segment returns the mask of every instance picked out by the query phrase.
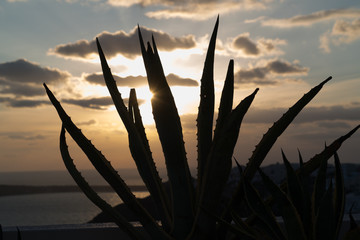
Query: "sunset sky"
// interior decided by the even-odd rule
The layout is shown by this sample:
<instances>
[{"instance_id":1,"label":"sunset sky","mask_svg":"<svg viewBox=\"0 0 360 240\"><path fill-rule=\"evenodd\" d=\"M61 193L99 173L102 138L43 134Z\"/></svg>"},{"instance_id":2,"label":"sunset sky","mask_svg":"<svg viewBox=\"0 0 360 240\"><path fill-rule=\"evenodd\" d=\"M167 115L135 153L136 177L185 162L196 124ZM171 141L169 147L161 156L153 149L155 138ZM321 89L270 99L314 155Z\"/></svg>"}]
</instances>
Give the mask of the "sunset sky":
<instances>
[{"instance_id":1,"label":"sunset sky","mask_svg":"<svg viewBox=\"0 0 360 240\"><path fill-rule=\"evenodd\" d=\"M128 97L130 88L135 88L142 104L140 108L157 166L164 167L164 162L152 118L149 92L139 45L136 27L140 25L145 41L153 34L157 43L165 74L172 89L181 119L189 163L192 168L196 168L196 116L199 103L199 85L208 42L218 14L220 19L215 60L215 75L216 97L218 103L229 60L235 59L235 104L259 87L259 91L242 125L234 156L240 163L245 164L261 137L278 118L306 92L329 76L334 76L331 80L278 140L263 164L281 162L281 147L292 162L297 162L298 147L306 161L324 148L325 142L329 144L338 137L345 134L360 123L360 2L351 0L321 0L317 1L275 0L228 0L224 1L206 0L195 1L147 0L1 0L0 7L0 171L65 170L59 151L59 138L61 123L55 110L45 94L42 83L46 83L60 101L75 123L116 168L130 168L134 167L128 147L127 133L113 106L102 78L100 65L94 40L98 37L124 99ZM339 153L342 162L360 162L360 132L346 142ZM67 135L72 156L80 169L92 168L86 158Z\"/></svg>"}]
</instances>

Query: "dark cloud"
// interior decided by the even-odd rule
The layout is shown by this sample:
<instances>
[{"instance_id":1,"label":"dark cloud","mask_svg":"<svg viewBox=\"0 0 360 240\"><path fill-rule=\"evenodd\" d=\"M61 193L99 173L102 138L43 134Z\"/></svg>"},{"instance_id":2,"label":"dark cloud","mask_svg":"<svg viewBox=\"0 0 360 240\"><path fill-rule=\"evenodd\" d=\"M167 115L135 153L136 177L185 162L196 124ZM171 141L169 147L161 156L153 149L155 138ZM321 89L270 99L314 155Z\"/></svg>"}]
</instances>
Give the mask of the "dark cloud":
<instances>
[{"instance_id":1,"label":"dark cloud","mask_svg":"<svg viewBox=\"0 0 360 240\"><path fill-rule=\"evenodd\" d=\"M11 98L7 97L0 97L0 103L4 103L6 106L16 108L25 108L23 107L32 108L37 107L45 105L49 105L50 103L49 101L41 100L22 99Z\"/></svg>"},{"instance_id":2,"label":"dark cloud","mask_svg":"<svg viewBox=\"0 0 360 240\"><path fill-rule=\"evenodd\" d=\"M268 69L269 72L272 72L278 74L296 74L301 73L299 74L307 73L308 71L308 69L300 66L300 65L287 62L279 60L274 60L276 61L272 61L267 64L266 69Z\"/></svg>"},{"instance_id":3,"label":"dark cloud","mask_svg":"<svg viewBox=\"0 0 360 240\"><path fill-rule=\"evenodd\" d=\"M358 18L360 14L360 9L354 8L347 9L336 9L324 10L316 12L306 15L298 15L290 18L280 19L262 19L262 25L265 26L285 28L288 28L302 26L310 26L315 23L323 21L331 20L339 18Z\"/></svg>"},{"instance_id":4,"label":"dark cloud","mask_svg":"<svg viewBox=\"0 0 360 240\"><path fill-rule=\"evenodd\" d=\"M133 87L133 88L145 85L147 84L147 78L143 76L133 76L123 77L125 78L115 75L113 75L114 78L117 84L117 86L122 86ZM102 74L99 74L95 73L93 74L86 75L85 74L84 79L90 83L104 86L106 85Z\"/></svg>"},{"instance_id":5,"label":"dark cloud","mask_svg":"<svg viewBox=\"0 0 360 240\"><path fill-rule=\"evenodd\" d=\"M105 110L114 105L112 100L111 97L97 97L99 98L79 99L62 99L61 102L70 104L78 106L85 108L87 108L99 110ZM138 104L140 105L144 103L144 100L140 99L138 99ZM127 104L128 102L128 98L124 99L124 103Z\"/></svg>"},{"instance_id":6,"label":"dark cloud","mask_svg":"<svg viewBox=\"0 0 360 240\"><path fill-rule=\"evenodd\" d=\"M90 120L85 122L81 122L77 123L78 126L85 125L93 125L97 123L96 120L92 119Z\"/></svg>"},{"instance_id":7,"label":"dark cloud","mask_svg":"<svg viewBox=\"0 0 360 240\"><path fill-rule=\"evenodd\" d=\"M305 107L295 119L292 124L315 123L319 127L324 129L331 128L343 129L341 128L351 129L352 125L348 122L360 122L360 107L349 107L349 108L342 106L331 106L329 107ZM279 119L289 108L276 108L268 109L256 108L250 107L249 111L245 116L243 121L247 124L266 124L270 125ZM180 116L183 128L188 131L196 129L196 122L197 114L185 114Z\"/></svg>"},{"instance_id":8,"label":"dark cloud","mask_svg":"<svg viewBox=\"0 0 360 240\"><path fill-rule=\"evenodd\" d=\"M104 32L99 34L98 37L104 51L105 55L109 58L115 57L116 55L120 54L127 58L132 59L140 55L140 48L137 31L137 26L128 33L120 31L114 33ZM195 47L196 43L193 35L189 35L181 37L174 37L161 31L144 27L140 27L144 40L148 42L153 34L158 48L158 49L164 51L171 51L177 49L187 49ZM80 40L74 43L64 44L56 46L54 49L50 49L50 53L52 53L63 57L90 58L92 54L98 54L95 40L87 41L89 40Z\"/></svg>"},{"instance_id":9,"label":"dark cloud","mask_svg":"<svg viewBox=\"0 0 360 240\"><path fill-rule=\"evenodd\" d=\"M28 97L35 96L39 96L44 95L44 90L42 86L40 85L27 84L16 82L7 81L3 79L0 79L0 94L11 94L17 96L24 96Z\"/></svg>"},{"instance_id":10,"label":"dark cloud","mask_svg":"<svg viewBox=\"0 0 360 240\"><path fill-rule=\"evenodd\" d=\"M272 84L276 84L277 82L276 80L272 80L268 78L268 74L272 74L280 76L297 75L306 75L309 70L308 68L303 67L296 63L291 63L281 60L272 60L267 62L265 66L261 67L256 67L248 69L241 69L235 73L235 82L239 84L244 83L250 83L266 85Z\"/></svg>"},{"instance_id":11,"label":"dark cloud","mask_svg":"<svg viewBox=\"0 0 360 240\"><path fill-rule=\"evenodd\" d=\"M71 75L69 73L53 68L43 67L36 63L34 63L24 59L21 59L11 62L0 63L0 103L2 103L9 107L17 108L26 107L32 108L48 104L50 103L44 100L32 99L32 97L36 97L45 96L45 92L41 84L44 82L51 83L62 82L66 82Z\"/></svg>"},{"instance_id":12,"label":"dark cloud","mask_svg":"<svg viewBox=\"0 0 360 240\"><path fill-rule=\"evenodd\" d=\"M179 76L174 74L170 74L166 77L170 86L184 86L195 87L199 85L199 83L195 80L188 78L182 78Z\"/></svg>"},{"instance_id":13,"label":"dark cloud","mask_svg":"<svg viewBox=\"0 0 360 240\"><path fill-rule=\"evenodd\" d=\"M118 86L125 86L135 88L141 86L147 85L147 77L141 76L132 76L122 77L115 75L113 75L116 82ZM182 78L177 75L173 74L169 74L166 78L170 86L198 86L198 82L195 80L188 78ZM105 83L102 74L95 74L84 75L84 79L87 81L91 83L100 85L105 86Z\"/></svg>"},{"instance_id":14,"label":"dark cloud","mask_svg":"<svg viewBox=\"0 0 360 240\"><path fill-rule=\"evenodd\" d=\"M255 41L251 39L250 38L250 34L248 33L244 33L237 36L233 39L232 40L231 45L230 45L232 49L236 51L241 50L244 56L257 57L267 55L279 55L284 53L280 50L278 48L279 45L285 45L288 43L284 40L278 39L271 39L261 38Z\"/></svg>"},{"instance_id":15,"label":"dark cloud","mask_svg":"<svg viewBox=\"0 0 360 240\"><path fill-rule=\"evenodd\" d=\"M345 122L341 121L322 121L317 124L319 127L331 129L338 128L351 129L352 126L349 124Z\"/></svg>"},{"instance_id":16,"label":"dark cloud","mask_svg":"<svg viewBox=\"0 0 360 240\"><path fill-rule=\"evenodd\" d=\"M41 140L45 139L46 137L40 134L34 135L30 135L26 133L13 133L7 136L9 137L9 138L17 140L24 140L28 141Z\"/></svg>"},{"instance_id":17,"label":"dark cloud","mask_svg":"<svg viewBox=\"0 0 360 240\"><path fill-rule=\"evenodd\" d=\"M235 49L239 49L243 51L245 54L250 55L259 55L260 51L256 43L249 39L249 37L245 35L240 35L234 39L232 45Z\"/></svg>"},{"instance_id":18,"label":"dark cloud","mask_svg":"<svg viewBox=\"0 0 360 240\"><path fill-rule=\"evenodd\" d=\"M80 106L84 108L88 108L100 110L106 110L108 107L113 105L113 101L112 101L111 97L99 97L99 98L79 99L62 99L61 102L70 104Z\"/></svg>"},{"instance_id":19,"label":"dark cloud","mask_svg":"<svg viewBox=\"0 0 360 240\"><path fill-rule=\"evenodd\" d=\"M63 81L69 78L70 74L66 72L57 69L45 67L41 67L39 64L28 61L24 59L21 59L11 62L0 63L0 77L8 81L22 83L41 83L46 82L50 83L59 81Z\"/></svg>"},{"instance_id":20,"label":"dark cloud","mask_svg":"<svg viewBox=\"0 0 360 240\"><path fill-rule=\"evenodd\" d=\"M242 69L238 71L235 75L236 80L237 79L241 79L240 81L246 80L249 79L254 80L252 79L259 80L265 79L266 75L268 72L268 70L264 67L255 67L255 68L244 70L246 69Z\"/></svg>"},{"instance_id":21,"label":"dark cloud","mask_svg":"<svg viewBox=\"0 0 360 240\"><path fill-rule=\"evenodd\" d=\"M294 123L307 123L311 122L332 121L360 121L360 107L351 107L347 108L343 106L330 106L328 107L305 107L297 117L294 121ZM251 108L248 113L244 119L245 122L250 123L271 123L275 121L281 117L288 109L283 108L263 109L255 108ZM323 122L323 126L327 125ZM334 124L333 122L329 124Z\"/></svg>"}]
</instances>

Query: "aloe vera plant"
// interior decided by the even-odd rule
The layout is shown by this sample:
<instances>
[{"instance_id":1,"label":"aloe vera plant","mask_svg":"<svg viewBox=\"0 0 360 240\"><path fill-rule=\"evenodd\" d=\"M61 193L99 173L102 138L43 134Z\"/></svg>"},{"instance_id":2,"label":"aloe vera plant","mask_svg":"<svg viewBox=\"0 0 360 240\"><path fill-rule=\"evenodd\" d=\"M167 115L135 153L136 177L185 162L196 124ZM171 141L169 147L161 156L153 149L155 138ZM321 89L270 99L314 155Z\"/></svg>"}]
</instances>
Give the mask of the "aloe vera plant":
<instances>
[{"instance_id":1,"label":"aloe vera plant","mask_svg":"<svg viewBox=\"0 0 360 240\"><path fill-rule=\"evenodd\" d=\"M259 173L267 190L270 192L273 203L277 206L283 219L284 229L281 228L276 220L273 212L268 206L265 199L263 200L251 182L244 178L242 182L246 201L249 208L255 216L246 220L240 220L238 216L236 226L240 232L248 233L250 239L257 239L257 235L252 232L247 231L247 228L256 229L258 234L260 233L264 239L297 239L301 240L320 239L339 239L340 229L344 213L345 200L344 181L340 162L337 153L334 154L335 164L335 182L334 186L331 178L327 188L327 177L326 173L327 165L327 159L323 159L317 173L317 176L311 189L309 185L310 176L307 174L296 173L287 159L284 153L282 153L284 165L287 173L286 185L277 185L259 168ZM235 211L234 215L238 214Z\"/></svg>"},{"instance_id":2,"label":"aloe vera plant","mask_svg":"<svg viewBox=\"0 0 360 240\"><path fill-rule=\"evenodd\" d=\"M216 39L219 22L218 17L210 40L201 80L201 88L199 110L197 119L198 165L197 183L194 187L187 160L180 118L169 86L166 80L154 38L151 43L144 44L140 27L138 29L140 47L148 79L148 83L153 96L151 101L155 123L164 155L171 190L169 196L165 191L155 165L142 121L134 88L130 92L129 106L125 106L110 70L98 38L97 45L105 82L118 113L128 133L129 147L139 172L155 203L160 216L160 225L138 201L110 163L92 144L74 124L48 87L44 85L50 100L56 109L62 122L60 138L60 149L66 167L76 182L92 202L109 214L119 226L127 232L132 239L142 239L147 236L142 235L117 212L99 197L78 171L71 158L67 148L65 135L67 131L87 156L92 164L125 203L138 217L147 234L153 239L224 239L236 230L230 228L222 228L218 223L228 224L232 220L238 220L237 214L231 214L238 204L244 203L244 183L239 185L228 207L221 213L219 208L221 199L232 165L232 155L238 138L242 120L259 90L256 89L233 109L234 75L233 60L230 60L226 77L215 127L213 126L215 94L213 73ZM315 96L331 76L307 93L286 112L267 132L256 147L244 171L244 179L250 181L277 139L298 114ZM321 152L305 163L298 171L304 174L313 172L339 149L342 143L352 135L359 127L359 125L347 134L339 138ZM248 232L255 231L249 227ZM244 236L251 235L246 232Z\"/></svg>"}]
</instances>

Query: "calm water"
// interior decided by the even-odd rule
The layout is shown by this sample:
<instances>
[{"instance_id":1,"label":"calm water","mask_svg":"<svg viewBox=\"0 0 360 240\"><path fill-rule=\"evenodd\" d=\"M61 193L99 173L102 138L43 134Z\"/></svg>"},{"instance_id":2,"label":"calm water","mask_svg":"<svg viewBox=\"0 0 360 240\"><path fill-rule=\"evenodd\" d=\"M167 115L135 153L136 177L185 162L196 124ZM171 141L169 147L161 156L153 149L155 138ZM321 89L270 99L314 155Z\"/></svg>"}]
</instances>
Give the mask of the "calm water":
<instances>
[{"instance_id":1,"label":"calm water","mask_svg":"<svg viewBox=\"0 0 360 240\"><path fill-rule=\"evenodd\" d=\"M98 214L101 211L81 192L73 193L54 193L8 196L0 197L0 224L3 226L26 226L64 224L69 224L86 223ZM37 172L0 172L0 184L5 185L31 185L35 186L54 185L76 185L67 171L39 171ZM143 184L138 174L136 169L120 169L119 172L128 185L141 185ZM91 185L105 185L106 183L96 171L92 170L82 170L83 175ZM120 200L115 193L100 193L104 200L114 206L122 202ZM144 197L149 194L146 192L133 192L138 197Z\"/></svg>"},{"instance_id":2,"label":"calm water","mask_svg":"<svg viewBox=\"0 0 360 240\"><path fill-rule=\"evenodd\" d=\"M98 214L100 211L84 194L79 192L80 193L61 193L41 194L10 196L0 197L0 224L3 226L29 226L42 225L65 224L69 224L86 223ZM122 202L115 193L101 193L102 198L113 206ZM144 197L148 195L148 192L133 192L138 197Z\"/></svg>"}]
</instances>

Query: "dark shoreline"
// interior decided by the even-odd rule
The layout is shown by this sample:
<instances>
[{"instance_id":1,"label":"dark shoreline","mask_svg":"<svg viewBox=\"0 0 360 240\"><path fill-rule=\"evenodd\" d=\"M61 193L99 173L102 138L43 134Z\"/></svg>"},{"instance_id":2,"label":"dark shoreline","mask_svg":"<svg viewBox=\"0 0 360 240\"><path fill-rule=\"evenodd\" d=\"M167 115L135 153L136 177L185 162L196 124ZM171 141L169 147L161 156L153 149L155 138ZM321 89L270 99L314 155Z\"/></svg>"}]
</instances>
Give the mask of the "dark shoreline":
<instances>
[{"instance_id":1,"label":"dark shoreline","mask_svg":"<svg viewBox=\"0 0 360 240\"><path fill-rule=\"evenodd\" d=\"M81 190L78 186L74 185L64 185L42 186L38 186L18 185L0 185L0 197L5 196L24 195L35 194L54 193L77 192L81 192ZM113 192L113 189L109 186L101 186L97 185L99 186L92 186L95 191L98 192ZM147 191L147 188L145 186L137 185L135 186L129 186L129 188L133 191Z\"/></svg>"}]
</instances>

